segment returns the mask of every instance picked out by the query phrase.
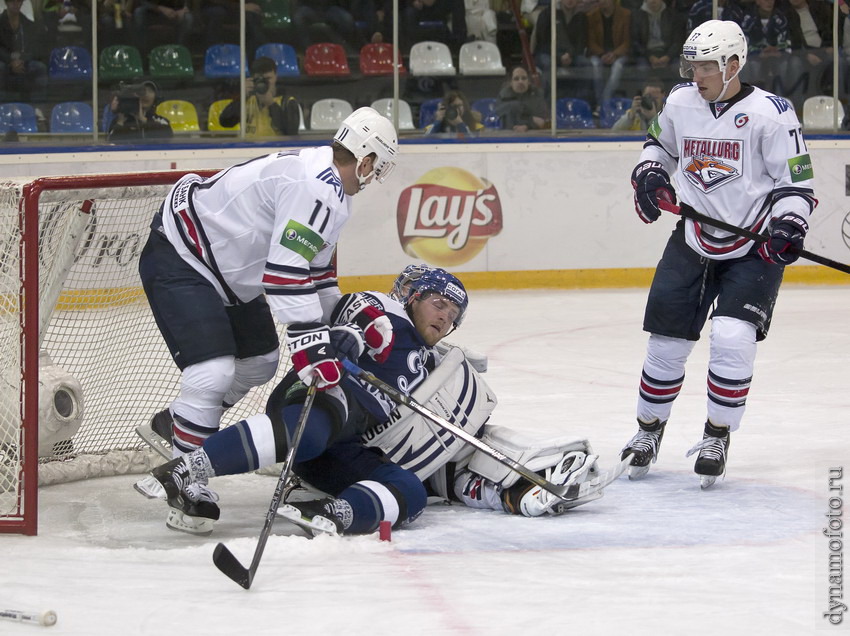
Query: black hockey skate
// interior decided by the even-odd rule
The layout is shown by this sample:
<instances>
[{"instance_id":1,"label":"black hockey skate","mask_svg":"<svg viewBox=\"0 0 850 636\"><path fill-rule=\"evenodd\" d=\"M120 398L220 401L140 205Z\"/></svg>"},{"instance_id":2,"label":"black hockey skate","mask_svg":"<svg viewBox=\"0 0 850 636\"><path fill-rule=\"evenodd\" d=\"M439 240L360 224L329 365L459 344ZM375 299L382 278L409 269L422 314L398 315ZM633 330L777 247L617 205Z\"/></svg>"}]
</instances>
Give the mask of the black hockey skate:
<instances>
[{"instance_id":1,"label":"black hockey skate","mask_svg":"<svg viewBox=\"0 0 850 636\"><path fill-rule=\"evenodd\" d=\"M316 536L324 534L337 535L342 535L351 522L353 514L350 504L346 501L327 497L315 500L282 504L278 510L278 514Z\"/></svg>"},{"instance_id":2,"label":"black hockey skate","mask_svg":"<svg viewBox=\"0 0 850 636\"><path fill-rule=\"evenodd\" d=\"M695 473L700 476L702 490L713 486L718 476L724 475L730 441L730 433L728 427L716 427L708 420L705 425L703 439L686 453L688 457L697 452L699 453L694 467Z\"/></svg>"},{"instance_id":3,"label":"black hockey skate","mask_svg":"<svg viewBox=\"0 0 850 636\"><path fill-rule=\"evenodd\" d=\"M193 534L204 535L211 534L214 522L219 519L220 509L216 503L218 496L204 485L193 481L185 457L179 457L163 464L153 470L151 474L164 488L170 509L166 522L168 528Z\"/></svg>"},{"instance_id":4,"label":"black hockey skate","mask_svg":"<svg viewBox=\"0 0 850 636\"><path fill-rule=\"evenodd\" d=\"M164 458L169 460L173 457L172 452L172 425L173 421L169 409L165 409L155 414L148 423L136 427L136 433L154 450Z\"/></svg>"},{"instance_id":5,"label":"black hockey skate","mask_svg":"<svg viewBox=\"0 0 850 636\"><path fill-rule=\"evenodd\" d=\"M651 463L656 462L666 422L659 422L657 419L650 423L645 423L638 419L639 430L621 452L621 460L631 454L633 458L629 470L629 480L636 480L642 478L648 473Z\"/></svg>"}]
</instances>

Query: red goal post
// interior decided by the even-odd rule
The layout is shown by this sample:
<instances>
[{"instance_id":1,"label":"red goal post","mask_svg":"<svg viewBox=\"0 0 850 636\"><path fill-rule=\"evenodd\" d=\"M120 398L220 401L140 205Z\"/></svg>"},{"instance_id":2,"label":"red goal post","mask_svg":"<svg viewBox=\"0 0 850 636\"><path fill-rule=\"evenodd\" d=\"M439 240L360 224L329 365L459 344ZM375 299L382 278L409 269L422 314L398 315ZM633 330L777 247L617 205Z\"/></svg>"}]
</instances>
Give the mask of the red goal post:
<instances>
[{"instance_id":1,"label":"red goal post","mask_svg":"<svg viewBox=\"0 0 850 636\"><path fill-rule=\"evenodd\" d=\"M180 376L155 325L138 276L138 257L147 239L151 221L172 184L187 172L184 171L54 177L0 181L0 532L37 533L38 486L92 477L145 472L161 461L136 435L134 428L165 407L177 396ZM273 382L255 390L225 414L224 425L262 411ZM277 378L287 366L281 363ZM195 172L207 176L214 172Z\"/></svg>"}]
</instances>

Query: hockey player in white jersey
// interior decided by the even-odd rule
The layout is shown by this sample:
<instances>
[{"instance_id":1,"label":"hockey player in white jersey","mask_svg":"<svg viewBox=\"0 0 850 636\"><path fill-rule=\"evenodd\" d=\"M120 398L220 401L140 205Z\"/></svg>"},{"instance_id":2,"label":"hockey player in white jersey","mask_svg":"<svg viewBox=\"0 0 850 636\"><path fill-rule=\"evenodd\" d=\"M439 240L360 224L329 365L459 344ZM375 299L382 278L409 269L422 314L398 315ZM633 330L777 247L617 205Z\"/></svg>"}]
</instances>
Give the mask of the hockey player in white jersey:
<instances>
[{"instance_id":1,"label":"hockey player in white jersey","mask_svg":"<svg viewBox=\"0 0 850 636\"><path fill-rule=\"evenodd\" d=\"M702 440L687 453L698 455L694 466L704 489L725 472L730 436L741 423L753 373L757 342L766 337L785 266L795 261L808 229L808 219L815 206L812 165L798 119L789 100L740 82L739 75L747 60L747 42L738 24L728 21L711 20L695 28L683 46L682 76L692 81L675 87L649 130L640 159L632 174L636 212L645 223L653 223L664 210L675 212L677 199L709 217L756 232L766 232L768 239L761 245L694 220L680 219L655 272L645 311L644 328L650 335L640 382L637 415L639 430L622 452L635 454L630 473L631 479L643 477L655 461L672 406L684 382L685 363L711 311L710 349L707 382L707 415Z\"/></svg>"},{"instance_id":2,"label":"hockey player in white jersey","mask_svg":"<svg viewBox=\"0 0 850 636\"><path fill-rule=\"evenodd\" d=\"M140 276L154 317L173 358L182 373L180 392L168 410L155 416L170 429L175 456L195 450L219 428L222 411L274 376L279 359L279 343L272 315L282 324L300 322L300 331L287 334L291 338L311 332L317 342L302 353L298 373L321 390L336 386L341 376L325 323L340 294L332 259L341 232L351 213L351 197L373 181L383 183L394 169L398 147L397 133L390 121L371 108L359 108L343 121L330 145L269 154L225 169L208 179L188 174L172 188L151 225L152 231L140 257ZM392 344L392 326L379 310L367 307L357 321L375 358L387 357ZM219 515L214 493L201 488L196 500L210 518Z\"/></svg>"}]
</instances>

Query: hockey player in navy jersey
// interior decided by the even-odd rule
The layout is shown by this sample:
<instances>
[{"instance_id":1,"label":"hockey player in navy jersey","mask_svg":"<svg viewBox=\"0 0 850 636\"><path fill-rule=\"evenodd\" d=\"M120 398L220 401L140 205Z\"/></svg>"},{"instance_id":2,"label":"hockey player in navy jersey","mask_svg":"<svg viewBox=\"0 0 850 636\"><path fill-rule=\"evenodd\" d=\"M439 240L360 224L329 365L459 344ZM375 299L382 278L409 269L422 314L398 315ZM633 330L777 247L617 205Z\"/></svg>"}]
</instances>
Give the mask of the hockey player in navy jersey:
<instances>
[{"instance_id":1,"label":"hockey player in navy jersey","mask_svg":"<svg viewBox=\"0 0 850 636\"><path fill-rule=\"evenodd\" d=\"M603 496L599 490L566 503L508 471L504 466L412 412L401 412L389 398L357 378L347 377L342 383L318 394L296 455L295 473L312 486L330 494L330 498L281 505L279 514L316 533L365 533L374 531L383 519L397 527L415 519L426 505L426 493L472 506L531 516L560 513ZM358 364L479 437L559 484L578 484L597 475L596 458L586 440L566 439L534 441L502 427L483 427L496 405L496 397L460 349L440 341L462 322L469 301L460 280L439 268L412 265L399 276L390 295L370 291L344 296L333 311L330 338L339 353L356 359ZM297 342L291 347L294 367L270 396L266 413L242 421L208 438L200 449L155 469L153 474L166 490L170 508L167 525L173 529L202 534L210 533L219 510L211 511L209 503L193 501L193 485L205 484L211 476L248 472L284 459L305 397L304 369L339 364L334 359L301 356ZM364 308L378 307L392 322L395 339L390 355L381 361L365 352L357 322ZM298 324L289 326L301 332L306 329Z\"/></svg>"},{"instance_id":2,"label":"hockey player in navy jersey","mask_svg":"<svg viewBox=\"0 0 850 636\"><path fill-rule=\"evenodd\" d=\"M168 410L156 415L172 433L174 456L193 451L218 430L223 409L238 402L252 387L262 385L274 376L279 360L279 343L272 315L281 323L319 323L326 321L340 294L332 261L335 246L351 212L351 197L373 181L384 182L393 170L399 145L393 123L371 108L359 108L343 121L331 145L269 154L226 169L207 179L187 174L172 188L152 224L152 232L140 258L140 276L154 317L175 362L182 372L180 392ZM390 321L369 308L360 319L371 352L385 356L393 344ZM315 381L320 389L332 387L341 379L332 366L315 369ZM212 504L216 495L203 488L198 494ZM327 341L328 328L319 326L314 331Z\"/></svg>"},{"instance_id":3,"label":"hockey player in navy jersey","mask_svg":"<svg viewBox=\"0 0 850 636\"><path fill-rule=\"evenodd\" d=\"M785 266L795 261L808 229L808 220L815 207L812 165L798 119L789 100L740 82L739 75L747 60L747 41L735 22L711 20L695 28L683 46L682 76L692 81L675 87L649 130L640 159L632 174L636 212L645 223L653 223L664 210L675 212L677 199L707 216L769 237L760 244L694 220L681 218L670 238L654 276L645 312L644 328L650 335L640 382L637 415L639 430L622 452L635 454L630 473L632 479L643 477L657 457L667 421L684 380L685 363L710 313L710 348L707 381L707 415L702 440L687 453L697 455L695 469L705 489L725 472L731 433L740 426L752 378L757 343L766 337Z\"/></svg>"}]
</instances>

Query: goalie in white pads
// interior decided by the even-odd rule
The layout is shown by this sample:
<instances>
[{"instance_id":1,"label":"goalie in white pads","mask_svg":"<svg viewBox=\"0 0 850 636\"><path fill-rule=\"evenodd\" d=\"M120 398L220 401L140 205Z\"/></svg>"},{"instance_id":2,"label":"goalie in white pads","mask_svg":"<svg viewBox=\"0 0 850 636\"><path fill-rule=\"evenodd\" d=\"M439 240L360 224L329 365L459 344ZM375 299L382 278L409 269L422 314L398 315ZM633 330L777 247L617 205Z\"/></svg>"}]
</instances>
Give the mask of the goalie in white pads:
<instances>
[{"instance_id":1,"label":"goalie in white pads","mask_svg":"<svg viewBox=\"0 0 850 636\"><path fill-rule=\"evenodd\" d=\"M557 514L602 496L601 490L568 503L532 484L490 456L473 448L421 415L400 407L391 413L389 421L366 431L363 435L364 444L382 449L390 459L416 474L425 483L430 495L444 500L459 501L471 507L491 509L529 516ZM598 475L597 459L586 440L570 438L533 440L507 428L498 426L484 426L497 403L496 396L476 369L486 370L486 358L475 353L442 342L438 347L443 355L439 365L411 396L432 411L460 426L514 460L537 472L556 485L575 485ZM390 296L403 301L409 286L433 268L424 265L410 265L397 278Z\"/></svg>"}]
</instances>

